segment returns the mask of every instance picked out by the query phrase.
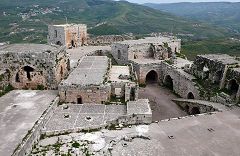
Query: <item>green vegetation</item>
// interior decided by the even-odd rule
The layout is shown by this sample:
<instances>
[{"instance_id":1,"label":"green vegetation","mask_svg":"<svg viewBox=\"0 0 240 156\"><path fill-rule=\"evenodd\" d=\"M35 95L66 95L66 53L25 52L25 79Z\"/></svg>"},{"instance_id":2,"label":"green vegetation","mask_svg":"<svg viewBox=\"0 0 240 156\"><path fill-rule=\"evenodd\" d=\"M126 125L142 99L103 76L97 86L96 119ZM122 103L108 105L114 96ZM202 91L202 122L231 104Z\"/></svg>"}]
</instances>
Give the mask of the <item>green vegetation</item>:
<instances>
[{"instance_id":1,"label":"green vegetation","mask_svg":"<svg viewBox=\"0 0 240 156\"><path fill-rule=\"evenodd\" d=\"M44 90L46 88L42 85L37 85L37 90Z\"/></svg>"},{"instance_id":2,"label":"green vegetation","mask_svg":"<svg viewBox=\"0 0 240 156\"><path fill-rule=\"evenodd\" d=\"M14 89L12 85L11 87L10 83L9 85L5 86L1 92L0 90L0 97L6 94Z\"/></svg>"},{"instance_id":3,"label":"green vegetation","mask_svg":"<svg viewBox=\"0 0 240 156\"><path fill-rule=\"evenodd\" d=\"M61 24L66 23L66 16L69 23L86 23L89 28L89 32L95 35L100 35L119 34L132 32L137 35L147 34L154 32L168 32L188 34L193 34L198 38L206 38L223 37L228 36L228 31L225 29L211 26L207 24L198 22L194 22L177 17L173 15L143 6L121 1L117 2L116 1L96 0L69 0L64 2L56 0L41 0L29 1L25 0L21 1L13 0L9 1L3 0L0 3L0 9L7 14L5 16L1 15L0 30L0 42L10 41L10 43L30 42L33 43L46 43L47 39L47 24ZM47 8L53 11L45 14L42 13ZM21 15L25 14L24 13L28 15L26 19L22 19ZM31 16L33 12L37 12L36 16ZM198 27L194 26L197 24L202 25ZM37 3L38 7L34 7Z\"/></svg>"},{"instance_id":4,"label":"green vegetation","mask_svg":"<svg viewBox=\"0 0 240 156\"><path fill-rule=\"evenodd\" d=\"M240 52L239 54L240 48L240 42L238 41L234 41L227 39L210 39L208 40L192 41L182 42L182 51L181 53L186 55L188 58L188 59L192 60L196 57L195 56L200 54L217 53L227 54L236 56L240 56Z\"/></svg>"},{"instance_id":5,"label":"green vegetation","mask_svg":"<svg viewBox=\"0 0 240 156\"><path fill-rule=\"evenodd\" d=\"M75 143L72 143L72 147L77 148L81 147L79 146L81 145L77 142L73 142Z\"/></svg>"},{"instance_id":6,"label":"green vegetation","mask_svg":"<svg viewBox=\"0 0 240 156\"><path fill-rule=\"evenodd\" d=\"M182 3L162 4L146 4L147 6L176 15L191 20L196 20L212 24L218 26L224 27L232 32L237 33L239 34L240 30L240 3L219 2L217 2L213 3L213 2L209 3L205 2L207 3Z\"/></svg>"}]
</instances>

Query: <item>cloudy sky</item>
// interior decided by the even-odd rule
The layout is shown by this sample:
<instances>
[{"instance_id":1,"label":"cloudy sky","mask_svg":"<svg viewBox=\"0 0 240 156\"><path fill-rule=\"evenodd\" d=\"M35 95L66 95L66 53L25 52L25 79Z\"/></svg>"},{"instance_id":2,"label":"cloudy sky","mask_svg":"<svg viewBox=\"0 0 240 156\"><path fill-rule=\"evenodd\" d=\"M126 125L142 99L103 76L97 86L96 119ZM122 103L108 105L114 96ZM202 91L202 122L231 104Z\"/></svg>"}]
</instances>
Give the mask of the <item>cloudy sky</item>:
<instances>
[{"instance_id":1,"label":"cloudy sky","mask_svg":"<svg viewBox=\"0 0 240 156\"><path fill-rule=\"evenodd\" d=\"M218 1L233 2L240 2L240 0L127 0L127 1L135 3L168 3L183 2L214 2Z\"/></svg>"}]
</instances>

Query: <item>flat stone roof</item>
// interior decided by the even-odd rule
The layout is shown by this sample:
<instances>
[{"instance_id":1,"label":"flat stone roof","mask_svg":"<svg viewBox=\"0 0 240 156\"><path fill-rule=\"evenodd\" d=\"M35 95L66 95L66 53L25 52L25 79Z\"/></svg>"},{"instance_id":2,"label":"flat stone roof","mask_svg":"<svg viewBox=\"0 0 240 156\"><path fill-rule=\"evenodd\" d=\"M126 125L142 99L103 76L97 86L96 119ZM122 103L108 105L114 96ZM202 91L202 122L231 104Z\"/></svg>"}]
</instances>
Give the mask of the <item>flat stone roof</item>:
<instances>
[{"instance_id":1,"label":"flat stone roof","mask_svg":"<svg viewBox=\"0 0 240 156\"><path fill-rule=\"evenodd\" d=\"M32 128L36 121L40 118L43 113L57 96L58 92L56 91L46 91L24 90L15 90L5 95L0 98L0 139L1 137L0 144L0 156L6 156L11 155L17 146L28 132Z\"/></svg>"},{"instance_id":2,"label":"flat stone roof","mask_svg":"<svg viewBox=\"0 0 240 156\"><path fill-rule=\"evenodd\" d=\"M104 52L105 51L110 51L111 49L111 47L109 46L82 46L84 47L79 47L71 49L67 49L67 51L70 56L70 67L73 68L77 66L79 60L85 56L93 54L97 51L101 51L100 50Z\"/></svg>"},{"instance_id":3,"label":"flat stone roof","mask_svg":"<svg viewBox=\"0 0 240 156\"><path fill-rule=\"evenodd\" d=\"M149 59L131 59L133 60L129 60L131 61L138 64L158 64L164 61L165 60L161 60Z\"/></svg>"},{"instance_id":4,"label":"flat stone roof","mask_svg":"<svg viewBox=\"0 0 240 156\"><path fill-rule=\"evenodd\" d=\"M84 56L77 67L72 71L66 80L62 80L64 81L59 85L65 86L74 85L83 85L81 86L90 85L98 85L103 84L108 68L108 57L104 56Z\"/></svg>"},{"instance_id":5,"label":"flat stone roof","mask_svg":"<svg viewBox=\"0 0 240 156\"><path fill-rule=\"evenodd\" d=\"M85 24L78 24L73 23L69 24L64 24L54 25L52 26L59 27L65 27L78 26L88 26Z\"/></svg>"},{"instance_id":6,"label":"flat stone roof","mask_svg":"<svg viewBox=\"0 0 240 156\"><path fill-rule=\"evenodd\" d=\"M127 113L128 115L137 114L143 115L146 114L152 114L152 111L150 107L149 100L147 99L139 99L136 101L129 101L127 104Z\"/></svg>"},{"instance_id":7,"label":"flat stone roof","mask_svg":"<svg viewBox=\"0 0 240 156\"><path fill-rule=\"evenodd\" d=\"M203 55L197 55L203 58L205 58L211 60L217 61L220 62L225 65L238 64L240 64L240 61L236 60L236 58L228 55L226 54L207 54Z\"/></svg>"},{"instance_id":8,"label":"flat stone roof","mask_svg":"<svg viewBox=\"0 0 240 156\"><path fill-rule=\"evenodd\" d=\"M1 46L0 49L0 54L3 53L39 53L55 51L58 49L57 46L53 46L44 44L11 44L9 45Z\"/></svg>"},{"instance_id":9,"label":"flat stone roof","mask_svg":"<svg viewBox=\"0 0 240 156\"><path fill-rule=\"evenodd\" d=\"M129 66L112 66L112 68L111 68L109 73L110 81L115 82L129 82L129 80L127 79L120 79L119 76L121 75L126 76L124 75L129 76L130 76L130 71Z\"/></svg>"},{"instance_id":10,"label":"flat stone roof","mask_svg":"<svg viewBox=\"0 0 240 156\"><path fill-rule=\"evenodd\" d=\"M147 37L143 39L135 40L127 40L119 42L116 43L131 45L142 44L146 43L147 44L154 43L152 44L156 43L160 43L172 41L179 40L180 42L180 39L175 39L171 37L166 37L160 36L162 37Z\"/></svg>"},{"instance_id":11,"label":"flat stone roof","mask_svg":"<svg viewBox=\"0 0 240 156\"><path fill-rule=\"evenodd\" d=\"M65 104L58 107L57 108L54 114L50 119L46 125L45 131L50 131L79 128L86 128L92 126L99 126L105 124L106 121L110 121L118 118L118 117L126 114L126 106L124 105L113 105L93 104L80 104L82 105L76 104ZM64 115L69 115L69 118L65 118ZM67 105L67 110L66 108Z\"/></svg>"},{"instance_id":12,"label":"flat stone roof","mask_svg":"<svg viewBox=\"0 0 240 156\"><path fill-rule=\"evenodd\" d=\"M104 138L110 142L113 140L120 140L116 138L123 137L130 137L135 134L148 137L151 139L141 139L137 138L132 140L131 142L122 140L122 141L116 143L111 151L111 155L145 155L154 156L158 155L173 156L191 156L212 155L225 156L229 155L234 156L238 156L240 152L239 143L240 145L240 137L239 110L232 111L221 112L211 115L202 115L175 120L165 121L148 125L144 125L134 126L131 128L127 128L120 131L114 131L104 130ZM126 143L126 146L123 146L123 143ZM109 144L105 145L108 146Z\"/></svg>"}]
</instances>

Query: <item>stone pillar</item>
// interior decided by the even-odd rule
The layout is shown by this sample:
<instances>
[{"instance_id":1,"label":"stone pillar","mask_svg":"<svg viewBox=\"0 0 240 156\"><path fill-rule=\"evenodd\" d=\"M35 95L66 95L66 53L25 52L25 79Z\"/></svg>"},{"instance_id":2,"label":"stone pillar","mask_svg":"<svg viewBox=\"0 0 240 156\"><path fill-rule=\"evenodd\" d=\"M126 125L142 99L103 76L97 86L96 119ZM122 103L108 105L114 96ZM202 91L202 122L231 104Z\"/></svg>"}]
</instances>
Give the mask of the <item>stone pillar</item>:
<instances>
[{"instance_id":1,"label":"stone pillar","mask_svg":"<svg viewBox=\"0 0 240 156\"><path fill-rule=\"evenodd\" d=\"M223 89L225 85L226 76L227 74L228 66L226 65L224 70L222 78L220 82L220 87L219 85L220 89Z\"/></svg>"}]
</instances>

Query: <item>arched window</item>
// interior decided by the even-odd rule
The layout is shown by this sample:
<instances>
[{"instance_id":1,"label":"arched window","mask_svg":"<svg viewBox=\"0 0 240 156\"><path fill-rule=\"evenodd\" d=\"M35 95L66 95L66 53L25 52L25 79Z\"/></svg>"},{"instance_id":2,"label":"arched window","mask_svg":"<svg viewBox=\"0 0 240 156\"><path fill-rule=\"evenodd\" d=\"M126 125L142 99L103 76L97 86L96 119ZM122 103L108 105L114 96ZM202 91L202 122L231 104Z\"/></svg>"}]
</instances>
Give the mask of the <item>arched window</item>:
<instances>
[{"instance_id":1,"label":"arched window","mask_svg":"<svg viewBox=\"0 0 240 156\"><path fill-rule=\"evenodd\" d=\"M170 75L167 75L164 80L164 85L168 88L172 90L173 90L173 80Z\"/></svg>"}]
</instances>

